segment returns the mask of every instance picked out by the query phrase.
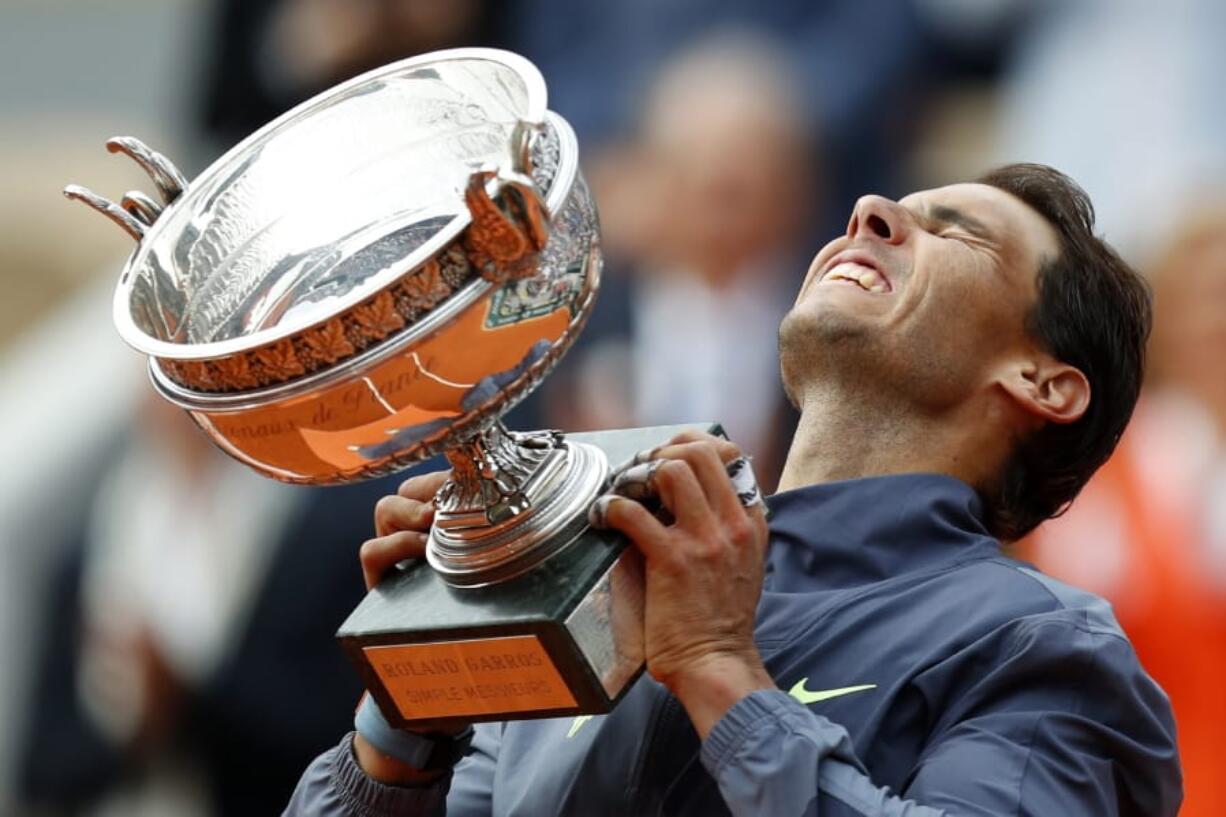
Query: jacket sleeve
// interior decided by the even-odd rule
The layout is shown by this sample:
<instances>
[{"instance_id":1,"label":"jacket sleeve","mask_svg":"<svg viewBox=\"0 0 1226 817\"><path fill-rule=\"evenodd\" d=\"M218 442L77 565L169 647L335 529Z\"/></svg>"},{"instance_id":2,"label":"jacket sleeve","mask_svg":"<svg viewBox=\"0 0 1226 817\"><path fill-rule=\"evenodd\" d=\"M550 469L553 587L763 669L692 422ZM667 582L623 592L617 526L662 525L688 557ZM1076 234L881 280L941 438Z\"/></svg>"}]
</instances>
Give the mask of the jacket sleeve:
<instances>
[{"instance_id":1,"label":"jacket sleeve","mask_svg":"<svg viewBox=\"0 0 1226 817\"><path fill-rule=\"evenodd\" d=\"M367 776L357 762L353 752L353 733L348 734L338 745L319 756L305 771L282 817L430 817L488 817L491 813L491 792L502 726L497 724L478 724L470 751L451 773L429 786L407 787L384 785Z\"/></svg>"},{"instance_id":2,"label":"jacket sleeve","mask_svg":"<svg viewBox=\"0 0 1226 817\"><path fill-rule=\"evenodd\" d=\"M873 784L855 754L845 729L812 712L780 690L756 691L737 703L714 728L702 745L701 760L718 784L726 804L736 817L771 814L817 817L943 817L950 812L891 796L888 791Z\"/></svg>"},{"instance_id":3,"label":"jacket sleeve","mask_svg":"<svg viewBox=\"0 0 1226 817\"><path fill-rule=\"evenodd\" d=\"M1179 809L1181 786L1170 706L1160 689L1145 675L1126 641L1121 638L1063 626L1023 628L1010 639L1008 655L958 686L957 701L931 701L933 711L942 713L900 796L874 783L857 757L847 731L777 690L755 692L738 702L713 729L702 746L702 760L734 815L784 814L823 817L982 817L1006 815L1085 817L1173 817ZM943 670L968 676L969 667L956 662ZM932 690L922 677L915 682L921 695Z\"/></svg>"}]
</instances>

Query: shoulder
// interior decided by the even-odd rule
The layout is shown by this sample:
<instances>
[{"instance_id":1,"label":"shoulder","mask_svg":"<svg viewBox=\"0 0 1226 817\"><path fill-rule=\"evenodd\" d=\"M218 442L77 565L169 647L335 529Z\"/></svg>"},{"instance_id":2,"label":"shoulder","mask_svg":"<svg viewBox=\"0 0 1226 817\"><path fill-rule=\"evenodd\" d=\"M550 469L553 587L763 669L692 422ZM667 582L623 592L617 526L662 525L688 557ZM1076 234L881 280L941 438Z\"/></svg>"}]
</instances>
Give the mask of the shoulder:
<instances>
[{"instance_id":1,"label":"shoulder","mask_svg":"<svg viewBox=\"0 0 1226 817\"><path fill-rule=\"evenodd\" d=\"M926 645L927 663L971 648L982 656L989 650L996 650L995 659L1001 660L1017 640L1036 628L1059 630L1051 636L1069 650L1086 642L1078 634L1092 634L1094 639L1115 639L1126 643L1126 637L1107 600L1044 575L1030 565L1002 555L997 546L985 537L983 546L969 547L964 557L874 585L839 602L847 609L870 610L875 617L889 617L910 642Z\"/></svg>"},{"instance_id":2,"label":"shoulder","mask_svg":"<svg viewBox=\"0 0 1226 817\"><path fill-rule=\"evenodd\" d=\"M910 682L935 715L931 733L936 739L988 732L1005 736L1025 753L1022 793L1060 789L1053 782L1072 772L1093 781L1102 769L1113 769L1111 776L1122 800L1145 805L1137 813L1170 814L1179 798L1180 778L1173 713L1167 695L1146 672L1106 600L1053 579L1025 564L1001 557L959 567L959 583L973 601L991 605L991 612L980 618L976 631L938 662L922 669Z\"/></svg>"},{"instance_id":3,"label":"shoulder","mask_svg":"<svg viewBox=\"0 0 1226 817\"><path fill-rule=\"evenodd\" d=\"M1170 706L1164 693L1147 674L1107 600L1054 579L1027 564L1002 556L961 563L933 580L937 586L932 595L944 597L945 649L917 673L915 682L930 693L958 698L970 705L1010 684L1018 684L1017 696L1037 712L1045 709L1091 713L1102 709L1102 717L1114 716L1106 701L1127 702L1134 715L1142 709L1164 723L1170 720Z\"/></svg>"},{"instance_id":4,"label":"shoulder","mask_svg":"<svg viewBox=\"0 0 1226 817\"><path fill-rule=\"evenodd\" d=\"M1003 625L1018 619L1028 619L1028 626L1037 626L1040 622L1063 623L1087 633L1127 640L1110 604L1098 595L1062 582L1043 573L1030 564L1002 556L972 561L959 565L948 577L960 592L983 604Z\"/></svg>"},{"instance_id":5,"label":"shoulder","mask_svg":"<svg viewBox=\"0 0 1226 817\"><path fill-rule=\"evenodd\" d=\"M965 558L939 566L909 582L909 590L936 613L949 619L946 632L959 633L963 639L974 638L1005 629L1018 632L1037 626L1063 626L1099 636L1127 640L1110 604L1101 597L1048 576L1029 564L1003 555L994 541L983 538L992 545L970 549Z\"/></svg>"},{"instance_id":6,"label":"shoulder","mask_svg":"<svg viewBox=\"0 0 1226 817\"><path fill-rule=\"evenodd\" d=\"M1045 575L1031 566L1002 556L961 565L949 575L973 611L963 616L956 626L963 632L960 645L935 664L923 669L915 679L918 685L960 699L946 715L956 719L989 702L1010 704L1030 712L1075 714L1126 732L1144 726L1155 739L1173 738L1174 726L1169 700L1159 686L1149 677L1106 600Z\"/></svg>"}]
</instances>

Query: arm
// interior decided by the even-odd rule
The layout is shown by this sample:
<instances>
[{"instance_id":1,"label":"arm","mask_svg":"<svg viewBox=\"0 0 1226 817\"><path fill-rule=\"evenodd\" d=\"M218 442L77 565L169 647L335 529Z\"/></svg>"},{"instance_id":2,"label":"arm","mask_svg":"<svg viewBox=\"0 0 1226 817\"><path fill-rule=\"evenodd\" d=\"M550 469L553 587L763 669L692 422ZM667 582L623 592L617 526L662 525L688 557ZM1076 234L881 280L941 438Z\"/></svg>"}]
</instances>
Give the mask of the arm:
<instances>
[{"instance_id":1,"label":"arm","mask_svg":"<svg viewBox=\"0 0 1226 817\"><path fill-rule=\"evenodd\" d=\"M1010 626L989 638L1007 649L990 648L988 654L1009 656L1001 663L983 661L984 652L973 648L920 675L913 683L928 698L936 687L927 676L944 674L966 679L955 695L933 708L944 712L901 797L873 784L856 757L846 731L777 690L753 693L734 704L705 739L701 758L735 814L776 813L822 815L903 815L907 817L1033 815L1166 817L1177 813L1181 794L1171 709L1160 689L1146 676L1127 642L1117 635L1098 632L1061 617Z\"/></svg>"},{"instance_id":2,"label":"arm","mask_svg":"<svg viewBox=\"0 0 1226 817\"><path fill-rule=\"evenodd\" d=\"M664 461L646 476L676 521L662 522L635 501L621 497L602 499L597 516L629 536L646 556L645 641L648 671L679 699L703 741L702 761L734 814L912 817L995 815L1172 815L1178 804L1178 771L1168 705L1120 637L1087 631L1077 619L1059 621L1064 630L1044 632L1044 638L1011 631L1004 666L988 666L984 679L965 690L960 700L943 702L934 710L946 714L934 729L929 748L900 799L872 782L855 754L846 731L777 690L752 642L754 615L761 588L766 532L760 509L740 505L722 464L738 454L729 442L712 439L680 438L652 456ZM1105 703L1103 690L1130 695ZM974 660L959 669L969 679Z\"/></svg>"},{"instance_id":3,"label":"arm","mask_svg":"<svg viewBox=\"0 0 1226 817\"><path fill-rule=\"evenodd\" d=\"M367 699L357 718L358 732L348 734L340 744L317 758L303 775L285 812L289 817L402 814L408 817L449 814L470 817L491 814L490 795L502 727L485 723L476 727L469 753L451 770L421 770L385 752L396 752L397 734L383 719L373 701ZM371 589L390 568L406 559L422 557L433 514L432 497L448 475L444 472L410 478L401 485L396 496L383 497L375 508L376 537L361 545L360 558L367 590ZM455 732L461 731L465 724L455 723Z\"/></svg>"},{"instance_id":4,"label":"arm","mask_svg":"<svg viewBox=\"0 0 1226 817\"><path fill-rule=\"evenodd\" d=\"M887 788L876 786L868 777L854 752L846 730L811 712L780 690L756 691L738 701L717 724L702 743L701 762L716 781L727 804L734 815L780 814L840 817L941 817L956 813L891 796ZM958 816L983 813L957 811Z\"/></svg>"},{"instance_id":5,"label":"arm","mask_svg":"<svg viewBox=\"0 0 1226 817\"><path fill-rule=\"evenodd\" d=\"M440 817L445 814L462 817L474 817L491 814L490 794L500 738L500 726L492 724L476 725L471 751L454 769L424 785L409 786L380 782L365 771L354 752L354 732L346 736L339 745L319 756L304 773L284 813L284 817L378 817L393 814L408 817Z\"/></svg>"}]
</instances>

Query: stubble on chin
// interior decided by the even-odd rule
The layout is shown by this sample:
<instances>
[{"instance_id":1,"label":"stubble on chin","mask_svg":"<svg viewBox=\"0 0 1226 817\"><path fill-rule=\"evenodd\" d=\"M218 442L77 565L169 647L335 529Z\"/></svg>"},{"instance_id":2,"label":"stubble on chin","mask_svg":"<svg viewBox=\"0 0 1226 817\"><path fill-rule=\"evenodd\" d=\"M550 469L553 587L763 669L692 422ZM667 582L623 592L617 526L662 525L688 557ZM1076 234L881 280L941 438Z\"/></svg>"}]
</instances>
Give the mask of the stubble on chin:
<instances>
[{"instance_id":1,"label":"stubble on chin","mask_svg":"<svg viewBox=\"0 0 1226 817\"><path fill-rule=\"evenodd\" d=\"M863 374L863 368L871 357L872 338L868 328L853 317L831 311L815 315L795 308L782 319L778 335L778 342L781 376L785 392L794 407L801 410L805 392L819 384L828 387L849 378L856 379Z\"/></svg>"}]
</instances>

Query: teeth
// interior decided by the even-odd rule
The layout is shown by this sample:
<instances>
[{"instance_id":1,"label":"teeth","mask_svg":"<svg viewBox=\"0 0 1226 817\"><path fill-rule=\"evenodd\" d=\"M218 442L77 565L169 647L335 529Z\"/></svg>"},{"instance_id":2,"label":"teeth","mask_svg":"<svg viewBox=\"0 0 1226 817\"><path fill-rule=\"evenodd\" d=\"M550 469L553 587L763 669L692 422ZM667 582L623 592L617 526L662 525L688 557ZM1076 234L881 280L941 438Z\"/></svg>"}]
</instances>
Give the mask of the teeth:
<instances>
[{"instance_id":1,"label":"teeth","mask_svg":"<svg viewBox=\"0 0 1226 817\"><path fill-rule=\"evenodd\" d=\"M874 293L882 293L888 291L888 286L885 280L875 269L853 262L843 262L830 271L826 277L832 280L843 280L855 283L865 290Z\"/></svg>"},{"instance_id":2,"label":"teeth","mask_svg":"<svg viewBox=\"0 0 1226 817\"><path fill-rule=\"evenodd\" d=\"M886 291L886 286L884 280L874 271L862 273L858 278L858 282L862 288L874 293L881 293Z\"/></svg>"}]
</instances>

